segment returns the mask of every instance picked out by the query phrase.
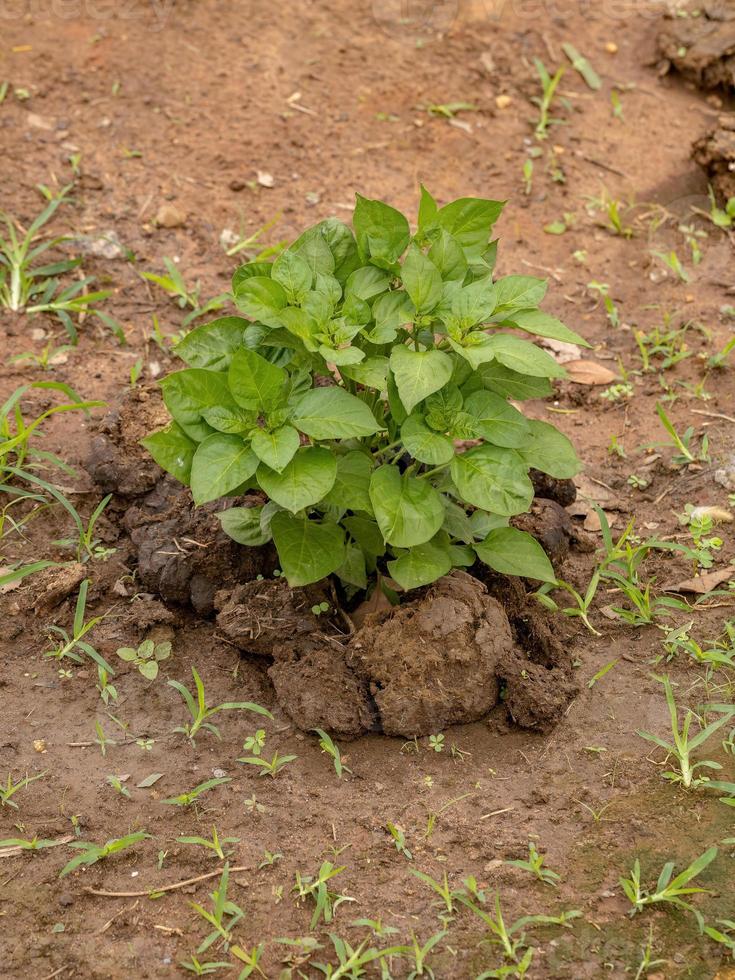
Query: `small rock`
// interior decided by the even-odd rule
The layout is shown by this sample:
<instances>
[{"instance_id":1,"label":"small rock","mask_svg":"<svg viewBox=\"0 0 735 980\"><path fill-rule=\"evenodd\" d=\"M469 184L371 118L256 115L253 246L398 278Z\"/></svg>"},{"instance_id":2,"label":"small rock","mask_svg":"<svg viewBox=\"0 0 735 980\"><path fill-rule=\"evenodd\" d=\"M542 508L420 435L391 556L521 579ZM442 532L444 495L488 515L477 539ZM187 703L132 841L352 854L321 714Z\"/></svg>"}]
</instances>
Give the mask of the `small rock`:
<instances>
[{"instance_id":1,"label":"small rock","mask_svg":"<svg viewBox=\"0 0 735 980\"><path fill-rule=\"evenodd\" d=\"M214 768L212 771L214 778L224 778L227 774L225 770L221 768Z\"/></svg>"},{"instance_id":2,"label":"small rock","mask_svg":"<svg viewBox=\"0 0 735 980\"><path fill-rule=\"evenodd\" d=\"M245 189L246 184L243 180L235 178L229 182L229 189L235 192L239 192Z\"/></svg>"},{"instance_id":3,"label":"small rock","mask_svg":"<svg viewBox=\"0 0 735 980\"><path fill-rule=\"evenodd\" d=\"M505 94L501 94L496 97L495 101L497 108L503 110L509 107L512 103L512 99L509 95Z\"/></svg>"},{"instance_id":4,"label":"small rock","mask_svg":"<svg viewBox=\"0 0 735 980\"><path fill-rule=\"evenodd\" d=\"M604 48L606 52L612 55L616 54L618 51L618 45L614 42L610 41L605 44Z\"/></svg>"},{"instance_id":5,"label":"small rock","mask_svg":"<svg viewBox=\"0 0 735 980\"><path fill-rule=\"evenodd\" d=\"M80 251L85 254L110 260L124 258L125 250L115 230L108 230L95 235L81 236L73 241Z\"/></svg>"},{"instance_id":6,"label":"small rock","mask_svg":"<svg viewBox=\"0 0 735 980\"><path fill-rule=\"evenodd\" d=\"M34 750L38 753L46 753L46 743L44 739L38 739L33 741L33 746Z\"/></svg>"},{"instance_id":7,"label":"small rock","mask_svg":"<svg viewBox=\"0 0 735 980\"><path fill-rule=\"evenodd\" d=\"M58 901L59 905L66 908L71 906L74 902L74 896L67 892L63 892L59 897Z\"/></svg>"},{"instance_id":8,"label":"small rock","mask_svg":"<svg viewBox=\"0 0 735 980\"><path fill-rule=\"evenodd\" d=\"M268 188L272 188L275 184L275 180L272 174L259 170L257 173L257 181L259 185Z\"/></svg>"},{"instance_id":9,"label":"small rock","mask_svg":"<svg viewBox=\"0 0 735 980\"><path fill-rule=\"evenodd\" d=\"M30 335L32 340L37 341L43 341L46 337L46 331L42 328L37 327L32 329Z\"/></svg>"},{"instance_id":10,"label":"small rock","mask_svg":"<svg viewBox=\"0 0 735 980\"><path fill-rule=\"evenodd\" d=\"M220 246L225 250L226 250L236 245L240 239L236 232L229 228L224 228L219 237Z\"/></svg>"},{"instance_id":11,"label":"small rock","mask_svg":"<svg viewBox=\"0 0 735 980\"><path fill-rule=\"evenodd\" d=\"M183 226L186 221L186 214L174 205L169 203L164 203L159 208L156 214L154 221L159 227L169 228L175 228Z\"/></svg>"},{"instance_id":12,"label":"small rock","mask_svg":"<svg viewBox=\"0 0 735 980\"><path fill-rule=\"evenodd\" d=\"M51 131L55 129L54 123L48 119L35 113L29 112L27 116L27 122L29 126L47 131Z\"/></svg>"},{"instance_id":13,"label":"small rock","mask_svg":"<svg viewBox=\"0 0 735 980\"><path fill-rule=\"evenodd\" d=\"M715 471L713 476L714 482L731 492L735 491L735 455L731 455L725 462L725 466Z\"/></svg>"}]
</instances>

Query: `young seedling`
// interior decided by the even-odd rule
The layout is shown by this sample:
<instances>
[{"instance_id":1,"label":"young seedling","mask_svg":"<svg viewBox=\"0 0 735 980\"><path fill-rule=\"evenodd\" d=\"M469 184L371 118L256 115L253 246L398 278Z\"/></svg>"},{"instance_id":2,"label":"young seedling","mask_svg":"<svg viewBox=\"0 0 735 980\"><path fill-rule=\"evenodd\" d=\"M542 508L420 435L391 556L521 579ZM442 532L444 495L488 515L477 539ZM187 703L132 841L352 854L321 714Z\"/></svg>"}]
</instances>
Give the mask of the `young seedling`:
<instances>
[{"instance_id":1,"label":"young seedling","mask_svg":"<svg viewBox=\"0 0 735 980\"><path fill-rule=\"evenodd\" d=\"M321 750L331 758L338 778L341 779L343 772L352 773L352 770L343 763L340 751L329 735L323 729L313 729L320 738L319 743Z\"/></svg>"},{"instance_id":2,"label":"young seedling","mask_svg":"<svg viewBox=\"0 0 735 980\"><path fill-rule=\"evenodd\" d=\"M163 261L167 271L166 275L149 272L143 272L142 277L146 280L154 283L159 286L170 296L176 300L180 309L192 308L182 322L182 328L186 329L195 319L222 308L230 298L229 294L224 293L214 297L200 305L201 284L197 282L193 288L188 288L182 274L173 260L165 257Z\"/></svg>"},{"instance_id":3,"label":"young seedling","mask_svg":"<svg viewBox=\"0 0 735 980\"><path fill-rule=\"evenodd\" d=\"M122 796L129 799L131 796L130 792L120 779L120 777L111 774L106 777L107 783L117 792Z\"/></svg>"},{"instance_id":4,"label":"young seedling","mask_svg":"<svg viewBox=\"0 0 735 980\"><path fill-rule=\"evenodd\" d=\"M224 861L227 855L223 848L229 844L235 844L240 842L240 838L219 837L216 827L212 825L212 839L210 840L196 836L184 836L175 838L179 843L195 845L211 850L217 858Z\"/></svg>"},{"instance_id":5,"label":"young seedling","mask_svg":"<svg viewBox=\"0 0 735 980\"><path fill-rule=\"evenodd\" d=\"M556 887L560 878L559 874L549 869L544 867L545 857L540 854L533 841L529 841L528 847L529 855L527 860L507 860L505 864L523 869L534 875L541 881L546 884Z\"/></svg>"},{"instance_id":6,"label":"young seedling","mask_svg":"<svg viewBox=\"0 0 735 980\"><path fill-rule=\"evenodd\" d=\"M683 871L672 879L675 863L667 862L663 867L654 890L650 891L641 887L641 876L640 861L636 859L629 879L619 878L620 884L632 905L631 916L651 905L659 903L670 903L693 913L702 932L704 925L702 914L681 897L705 892L707 890L688 884L695 878L714 860L718 853L718 847L712 846Z\"/></svg>"},{"instance_id":7,"label":"young seedling","mask_svg":"<svg viewBox=\"0 0 735 980\"><path fill-rule=\"evenodd\" d=\"M43 777L47 774L47 770L33 776L27 776L16 783L13 782L12 774L8 774L6 785L0 784L0 806L8 806L14 809L18 810L18 805L12 798L16 792L27 787L30 783Z\"/></svg>"},{"instance_id":8,"label":"young seedling","mask_svg":"<svg viewBox=\"0 0 735 980\"><path fill-rule=\"evenodd\" d=\"M276 751L270 761L260 756L237 758L238 762L255 766L260 769L259 776L269 775L273 778L287 765L296 759L297 755L288 755L282 756Z\"/></svg>"},{"instance_id":9,"label":"young seedling","mask_svg":"<svg viewBox=\"0 0 735 980\"><path fill-rule=\"evenodd\" d=\"M663 959L654 959L653 940L653 925L651 924L649 928L649 935L645 948L644 946L642 957L637 969L634 980L640 980L645 977L657 966L665 964L667 961Z\"/></svg>"},{"instance_id":10,"label":"young seedling","mask_svg":"<svg viewBox=\"0 0 735 980\"><path fill-rule=\"evenodd\" d=\"M118 648L116 652L118 657L126 662L132 663L138 670L142 676L149 680L155 680L158 675L160 662L167 659L171 653L172 644L168 641L157 643L149 639L142 642L137 649L125 647Z\"/></svg>"},{"instance_id":11,"label":"young seedling","mask_svg":"<svg viewBox=\"0 0 735 980\"><path fill-rule=\"evenodd\" d=\"M221 948L228 950L232 941L234 928L244 915L244 911L226 896L229 882L229 863L225 862L218 888L211 893L212 911L208 910L198 903L190 902L190 906L212 927L212 931L207 935L197 949L197 953L201 954L211 947L213 943L219 940Z\"/></svg>"},{"instance_id":12,"label":"young seedling","mask_svg":"<svg viewBox=\"0 0 735 980\"><path fill-rule=\"evenodd\" d=\"M321 919L327 925L333 920L334 914L339 905L346 901L352 902L356 900L348 896L333 892L328 887L328 882L344 871L346 866L335 867L330 861L324 861L316 876L306 875L296 872L295 884L292 889L292 893L296 893L296 900L298 904L309 898L315 906L310 925L311 930L315 929Z\"/></svg>"},{"instance_id":13,"label":"young seedling","mask_svg":"<svg viewBox=\"0 0 735 980\"><path fill-rule=\"evenodd\" d=\"M726 362L729 356L735 348L735 337L731 337L727 342L722 349L709 357L706 362L707 369L712 370L722 369L726 366Z\"/></svg>"},{"instance_id":14,"label":"young seedling","mask_svg":"<svg viewBox=\"0 0 735 980\"><path fill-rule=\"evenodd\" d=\"M447 930L433 934L422 946L414 932L411 933L412 944L397 947L397 952L410 960L413 968L409 976L414 978L425 976L429 978L434 978L434 973L427 964L428 955L447 934Z\"/></svg>"},{"instance_id":15,"label":"young seedling","mask_svg":"<svg viewBox=\"0 0 735 980\"><path fill-rule=\"evenodd\" d=\"M678 713L678 709L670 680L667 676L659 679L663 684L670 716L673 741L669 743L657 736L643 731L637 731L638 735L663 749L676 760L677 768L663 773L663 777L686 788L696 788L710 781L705 777L695 777L696 770L703 768L714 770L723 769L719 763L709 760L692 761L691 754L732 718L735 713L735 706L731 708L718 719L700 730L692 739L689 734L692 721L696 717L692 711L688 709L680 728Z\"/></svg>"},{"instance_id":16,"label":"young seedling","mask_svg":"<svg viewBox=\"0 0 735 980\"><path fill-rule=\"evenodd\" d=\"M102 620L105 616L96 616L85 622L85 612L88 589L90 584L89 579L85 579L80 586L76 604L71 636L63 628L53 625L47 627L48 631L61 637L61 641L57 647L45 652L44 656L62 661L65 657L79 664L83 664L83 658L78 654L77 649L85 653L101 668L105 670L108 676L114 676L114 670L100 654L84 639L91 630Z\"/></svg>"},{"instance_id":17,"label":"young seedling","mask_svg":"<svg viewBox=\"0 0 735 980\"><path fill-rule=\"evenodd\" d=\"M165 804L187 807L195 803L200 795L220 785L227 783L231 781L231 777L218 777L206 781L198 785L190 791L182 793L177 796L160 801Z\"/></svg>"},{"instance_id":18,"label":"young seedling","mask_svg":"<svg viewBox=\"0 0 735 980\"><path fill-rule=\"evenodd\" d=\"M709 214L711 221L718 227L724 229L728 229L735 226L735 197L728 198L724 208L720 208L717 203L712 187L710 186L708 190L710 199L711 207Z\"/></svg>"},{"instance_id":19,"label":"young seedling","mask_svg":"<svg viewBox=\"0 0 735 980\"><path fill-rule=\"evenodd\" d=\"M534 64L541 84L542 92L541 97L533 97L531 101L539 108L539 117L535 129L536 139L543 140L548 137L548 131L551 126L560 124L562 121L551 117L551 108L557 88L564 73L564 68L560 67L552 77L541 60L534 57Z\"/></svg>"},{"instance_id":20,"label":"young seedling","mask_svg":"<svg viewBox=\"0 0 735 980\"><path fill-rule=\"evenodd\" d=\"M402 951L402 947L397 946L385 949L368 948L369 937L365 939L355 948L335 934L330 932L329 937L332 943L337 959L337 964L314 963L313 966L321 972L330 980L337 980L343 978L358 978L366 975L365 967L376 961L382 961L386 958Z\"/></svg>"},{"instance_id":21,"label":"young seedling","mask_svg":"<svg viewBox=\"0 0 735 980\"><path fill-rule=\"evenodd\" d=\"M714 563L714 557L713 552L719 551L724 543L721 537L711 536L715 519L713 513L717 509L697 507L691 504L686 504L684 513L678 516L679 523L688 527L694 543L694 553L696 564L699 568L710 569ZM723 516L727 519L732 519L726 511Z\"/></svg>"},{"instance_id":22,"label":"young seedling","mask_svg":"<svg viewBox=\"0 0 735 980\"><path fill-rule=\"evenodd\" d=\"M403 855L409 861L413 859L412 853L406 845L406 838L404 830L390 821L386 825L388 831L393 839L393 843L398 853Z\"/></svg>"},{"instance_id":23,"label":"young seedling","mask_svg":"<svg viewBox=\"0 0 735 980\"><path fill-rule=\"evenodd\" d=\"M270 719L273 717L268 710L252 702L226 702L216 706L207 706L204 687L203 683L195 667L191 667L197 695L196 701L188 688L178 681L171 680L167 681L183 698L191 716L192 721L181 727L177 727L173 730L184 734L193 742L201 727L208 730L221 740L221 735L218 728L206 720L216 713L227 710L247 710L264 716Z\"/></svg>"},{"instance_id":24,"label":"young seedling","mask_svg":"<svg viewBox=\"0 0 735 980\"><path fill-rule=\"evenodd\" d=\"M580 74L589 88L596 91L600 89L602 84L601 79L587 59L579 53L577 49L569 42L563 42L561 46L564 53L570 61L574 70Z\"/></svg>"},{"instance_id":25,"label":"young seedling","mask_svg":"<svg viewBox=\"0 0 735 980\"><path fill-rule=\"evenodd\" d=\"M109 745L116 746L118 743L106 735L99 720L95 720L95 730L96 734L95 743L99 745L102 756L106 758L107 746Z\"/></svg>"},{"instance_id":26,"label":"young seedling","mask_svg":"<svg viewBox=\"0 0 735 980\"><path fill-rule=\"evenodd\" d=\"M254 734L245 738L243 745L243 750L251 752L255 756L260 756L263 748L266 742L266 731L263 729L258 729Z\"/></svg>"},{"instance_id":27,"label":"young seedling","mask_svg":"<svg viewBox=\"0 0 735 980\"><path fill-rule=\"evenodd\" d=\"M652 254L662 262L675 276L681 282L686 283L690 282L691 277L684 267L675 250L672 250L667 253L655 251Z\"/></svg>"},{"instance_id":28,"label":"young seedling","mask_svg":"<svg viewBox=\"0 0 735 980\"><path fill-rule=\"evenodd\" d=\"M602 301L605 308L608 320L613 327L617 328L620 324L620 315L617 307L609 292L610 288L609 284L593 280L587 283L587 288L590 292L597 293Z\"/></svg>"},{"instance_id":29,"label":"young seedling","mask_svg":"<svg viewBox=\"0 0 735 980\"><path fill-rule=\"evenodd\" d=\"M11 838L0 840L0 848L10 847L19 848L24 851L28 851L33 852L61 845L61 841L50 839L39 839L36 835L33 839Z\"/></svg>"},{"instance_id":30,"label":"young seedling","mask_svg":"<svg viewBox=\"0 0 735 980\"><path fill-rule=\"evenodd\" d=\"M599 586L601 571L598 567L593 573L584 595L580 594L572 585L559 579L555 584L548 583L542 586L537 592L533 593L535 599L545 607L553 611L559 611L559 606L549 593L557 587L569 593L576 602L576 606L560 608L563 615L570 617L579 617L590 632L598 636L602 635L593 626L589 619L589 612Z\"/></svg>"},{"instance_id":31,"label":"young seedling","mask_svg":"<svg viewBox=\"0 0 735 980\"><path fill-rule=\"evenodd\" d=\"M429 747L436 753L441 753L444 749L444 734L429 735Z\"/></svg>"},{"instance_id":32,"label":"young seedling","mask_svg":"<svg viewBox=\"0 0 735 980\"><path fill-rule=\"evenodd\" d=\"M429 875L414 868L409 868L410 873L429 886L437 895L441 900L440 904L443 908L442 918L446 920L454 916L456 908L456 901L460 896L460 892L451 889L449 885L446 871L443 872L443 880L439 881L434 879Z\"/></svg>"},{"instance_id":33,"label":"young seedling","mask_svg":"<svg viewBox=\"0 0 735 980\"><path fill-rule=\"evenodd\" d=\"M716 923L724 929L719 929L713 926L707 925L704 926L704 933L710 938L724 947L735 961L735 921L724 919L718 919Z\"/></svg>"},{"instance_id":34,"label":"young seedling","mask_svg":"<svg viewBox=\"0 0 735 980\"><path fill-rule=\"evenodd\" d=\"M249 951L238 945L231 946L230 953L246 965L239 974L238 980L245 980L256 973L260 976L268 980L267 976L262 970L259 965L261 959L265 950L265 943L260 943Z\"/></svg>"},{"instance_id":35,"label":"young seedling","mask_svg":"<svg viewBox=\"0 0 735 980\"><path fill-rule=\"evenodd\" d=\"M98 845L91 842L77 841L71 842L68 846L82 851L69 861L61 871L59 877L62 878L80 866L90 866L112 855L132 847L139 842L152 836L144 831L139 831L117 839L108 840L104 845Z\"/></svg>"},{"instance_id":36,"label":"young seedling","mask_svg":"<svg viewBox=\"0 0 735 980\"><path fill-rule=\"evenodd\" d=\"M222 969L232 969L232 964L226 961L214 961L200 962L193 953L188 960L178 961L181 967L197 976L206 976L211 975Z\"/></svg>"}]
</instances>

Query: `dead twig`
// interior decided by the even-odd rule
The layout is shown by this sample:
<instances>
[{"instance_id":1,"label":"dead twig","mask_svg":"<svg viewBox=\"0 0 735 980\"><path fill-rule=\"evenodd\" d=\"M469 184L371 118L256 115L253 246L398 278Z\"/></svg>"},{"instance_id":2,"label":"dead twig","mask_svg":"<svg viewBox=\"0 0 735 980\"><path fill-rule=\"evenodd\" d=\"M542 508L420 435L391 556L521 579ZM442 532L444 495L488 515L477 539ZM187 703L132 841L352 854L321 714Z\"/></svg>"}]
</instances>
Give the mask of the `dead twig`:
<instances>
[{"instance_id":1,"label":"dead twig","mask_svg":"<svg viewBox=\"0 0 735 980\"><path fill-rule=\"evenodd\" d=\"M148 889L140 891L132 891L116 892L94 889L90 887L84 887L84 892L97 896L106 897L135 898L146 897L153 893L157 894L171 891L215 877L221 876L221 870L204 874L172 884L159 887L152 887ZM249 871L253 869L246 866L238 866L230 869L230 874L244 871Z\"/></svg>"}]
</instances>

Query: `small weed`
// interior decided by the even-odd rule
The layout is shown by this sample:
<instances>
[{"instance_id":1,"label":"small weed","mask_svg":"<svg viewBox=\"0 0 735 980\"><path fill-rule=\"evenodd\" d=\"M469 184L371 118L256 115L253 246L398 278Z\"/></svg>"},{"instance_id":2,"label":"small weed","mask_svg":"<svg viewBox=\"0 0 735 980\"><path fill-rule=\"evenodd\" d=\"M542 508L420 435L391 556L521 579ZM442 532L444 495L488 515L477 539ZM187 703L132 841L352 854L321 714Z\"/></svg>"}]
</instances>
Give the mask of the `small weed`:
<instances>
[{"instance_id":1,"label":"small weed","mask_svg":"<svg viewBox=\"0 0 735 980\"><path fill-rule=\"evenodd\" d=\"M333 919L335 911L340 904L346 901L356 901L348 896L333 892L328 887L328 882L344 871L346 866L335 867L330 861L324 861L316 876L296 874L295 884L292 889L292 893L296 893L297 903L310 899L315 905L309 929L314 930L320 921L329 924Z\"/></svg>"},{"instance_id":2,"label":"small weed","mask_svg":"<svg viewBox=\"0 0 735 980\"><path fill-rule=\"evenodd\" d=\"M387 829L391 836L395 847L399 854L403 855L409 861L413 859L412 854L406 845L406 838L404 830L390 821L386 825Z\"/></svg>"},{"instance_id":3,"label":"small weed","mask_svg":"<svg viewBox=\"0 0 735 980\"><path fill-rule=\"evenodd\" d=\"M704 921L701 913L681 897L706 892L702 887L690 886L690 882L700 874L715 858L718 852L717 846L712 846L672 880L675 862L667 862L661 872L654 890L649 890L641 888L641 876L640 861L636 859L629 879L619 878L620 884L633 907L630 914L633 915L650 905L660 903L670 903L693 913L702 931L704 927Z\"/></svg>"},{"instance_id":4,"label":"small weed","mask_svg":"<svg viewBox=\"0 0 735 980\"><path fill-rule=\"evenodd\" d=\"M14 809L18 810L18 804L11 798L20 790L25 788L33 782L45 776L48 772L46 771L33 776L27 776L16 783L13 782L12 774L8 774L7 780L5 786L0 782L0 806L8 806Z\"/></svg>"},{"instance_id":5,"label":"small weed","mask_svg":"<svg viewBox=\"0 0 735 980\"><path fill-rule=\"evenodd\" d=\"M549 869L544 867L545 859L538 851L534 843L529 841L528 849L529 855L527 860L509 860L505 862L507 865L517 867L527 871L532 874L544 883L556 887L560 878L559 874Z\"/></svg>"},{"instance_id":6,"label":"small weed","mask_svg":"<svg viewBox=\"0 0 735 980\"><path fill-rule=\"evenodd\" d=\"M173 260L165 257L163 261L167 271L165 275L149 272L142 272L143 278L159 286L170 296L175 299L180 309L190 308L190 312L185 317L182 323L182 328L186 329L191 322L211 312L222 309L230 298L230 294L224 293L214 297L202 303L200 301L201 286L198 281L192 288L187 286L182 274Z\"/></svg>"},{"instance_id":7,"label":"small weed","mask_svg":"<svg viewBox=\"0 0 735 980\"><path fill-rule=\"evenodd\" d=\"M207 706L204 685L195 667L191 667L195 685L197 697L196 701L188 688L178 681L169 680L168 684L174 688L182 696L191 716L191 722L174 729L175 732L183 733L193 742L200 729L204 728L221 740L221 735L218 728L206 720L216 713L226 710L248 710L272 719L271 713L266 709L252 702L226 702L216 706Z\"/></svg>"},{"instance_id":8,"label":"small weed","mask_svg":"<svg viewBox=\"0 0 735 980\"><path fill-rule=\"evenodd\" d=\"M531 101L539 108L539 116L535 129L535 135L538 140L545 140L548 136L548 131L551 126L560 124L561 120L551 117L551 109L557 88L564 74L564 68L560 67L551 77L542 61L534 57L534 63L541 85L542 92L540 96L533 97Z\"/></svg>"},{"instance_id":9,"label":"small weed","mask_svg":"<svg viewBox=\"0 0 735 980\"><path fill-rule=\"evenodd\" d=\"M170 656L172 644L168 641L157 643L150 639L144 641L135 649L126 647L118 648L116 652L118 657L126 662L132 663L138 670L143 677L149 680L155 680L159 671L159 663Z\"/></svg>"},{"instance_id":10,"label":"small weed","mask_svg":"<svg viewBox=\"0 0 735 980\"><path fill-rule=\"evenodd\" d=\"M243 743L243 751L250 752L255 756L260 756L263 748L266 742L266 731L263 729L258 729L254 734L246 737Z\"/></svg>"},{"instance_id":11,"label":"small weed","mask_svg":"<svg viewBox=\"0 0 735 980\"><path fill-rule=\"evenodd\" d=\"M238 762L255 766L260 769L259 776L269 775L273 778L287 765L296 759L297 755L290 755L280 756L277 750L270 761L260 756L237 758Z\"/></svg>"},{"instance_id":12,"label":"small weed","mask_svg":"<svg viewBox=\"0 0 735 980\"><path fill-rule=\"evenodd\" d=\"M177 796L160 801L165 804L187 807L195 803L202 794L216 787L231 781L231 777L218 777L206 781L198 785L190 791L182 793Z\"/></svg>"},{"instance_id":13,"label":"small weed","mask_svg":"<svg viewBox=\"0 0 735 980\"><path fill-rule=\"evenodd\" d=\"M72 842L67 846L82 851L67 863L58 876L62 878L80 866L90 866L114 854L118 853L131 847L143 840L150 839L151 835L142 830L120 838L108 840L104 845L98 845L91 842L77 841Z\"/></svg>"},{"instance_id":14,"label":"small weed","mask_svg":"<svg viewBox=\"0 0 735 980\"><path fill-rule=\"evenodd\" d=\"M343 772L352 772L343 762L339 748L325 731L321 729L313 729L320 738L319 744L322 751L332 759L336 774L341 780Z\"/></svg>"},{"instance_id":15,"label":"small weed","mask_svg":"<svg viewBox=\"0 0 735 980\"><path fill-rule=\"evenodd\" d=\"M229 863L225 862L218 888L213 891L210 896L212 907L211 911L194 902L188 903L197 913L213 929L198 946L197 953L201 954L211 947L218 939L222 948L228 950L232 941L234 928L244 915L243 910L232 901L227 899L227 892L229 881Z\"/></svg>"},{"instance_id":16,"label":"small weed","mask_svg":"<svg viewBox=\"0 0 735 980\"><path fill-rule=\"evenodd\" d=\"M211 840L196 836L187 836L177 837L176 842L181 843L199 846L212 851L217 858L224 861L227 855L223 847L229 844L236 844L240 842L240 838L219 837L216 827L212 825L212 836Z\"/></svg>"}]
</instances>

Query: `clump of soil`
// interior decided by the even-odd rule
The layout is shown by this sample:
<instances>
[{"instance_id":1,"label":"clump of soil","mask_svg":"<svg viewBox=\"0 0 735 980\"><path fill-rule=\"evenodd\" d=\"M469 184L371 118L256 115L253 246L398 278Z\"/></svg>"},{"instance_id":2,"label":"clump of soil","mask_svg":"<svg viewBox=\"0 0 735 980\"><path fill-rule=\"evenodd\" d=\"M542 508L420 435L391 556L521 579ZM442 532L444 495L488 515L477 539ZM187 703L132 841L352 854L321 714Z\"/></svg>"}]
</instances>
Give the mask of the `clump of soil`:
<instances>
[{"instance_id":1,"label":"clump of soil","mask_svg":"<svg viewBox=\"0 0 735 980\"><path fill-rule=\"evenodd\" d=\"M530 534L538 540L548 555L555 569L559 569L568 555L573 544L583 551L593 550L594 546L583 531L575 525L567 511L554 499L535 498L528 513L516 516L510 521L513 526Z\"/></svg>"},{"instance_id":2,"label":"clump of soil","mask_svg":"<svg viewBox=\"0 0 735 980\"><path fill-rule=\"evenodd\" d=\"M677 15L667 18L657 40L658 50L663 60L662 67L664 73L672 67L701 88L712 89L721 86L729 90L735 88L735 0L710 0L704 3L697 3L687 16L680 16L681 11L677 11ZM699 15L693 17L695 8Z\"/></svg>"},{"instance_id":3,"label":"clump of soil","mask_svg":"<svg viewBox=\"0 0 735 980\"><path fill-rule=\"evenodd\" d=\"M555 641L538 626L514 631L532 647L535 660L515 642L511 623L503 605L489 594L486 586L468 573L455 571L392 611L368 614L362 627L351 636L336 633L311 613L312 596L290 589L283 580L254 584L217 594L219 628L241 648L274 657L269 672L280 704L298 727L308 730L320 727L350 738L371 730L411 738L482 718L498 704L502 695L513 718L524 726L547 730L558 719L576 690L568 678L569 660ZM522 588L519 583L511 609L515 619L519 618Z\"/></svg>"},{"instance_id":4,"label":"clump of soil","mask_svg":"<svg viewBox=\"0 0 735 980\"><path fill-rule=\"evenodd\" d=\"M723 203L735 195L735 114L721 116L716 128L694 143L692 149L692 157L705 171L710 182Z\"/></svg>"}]
</instances>

